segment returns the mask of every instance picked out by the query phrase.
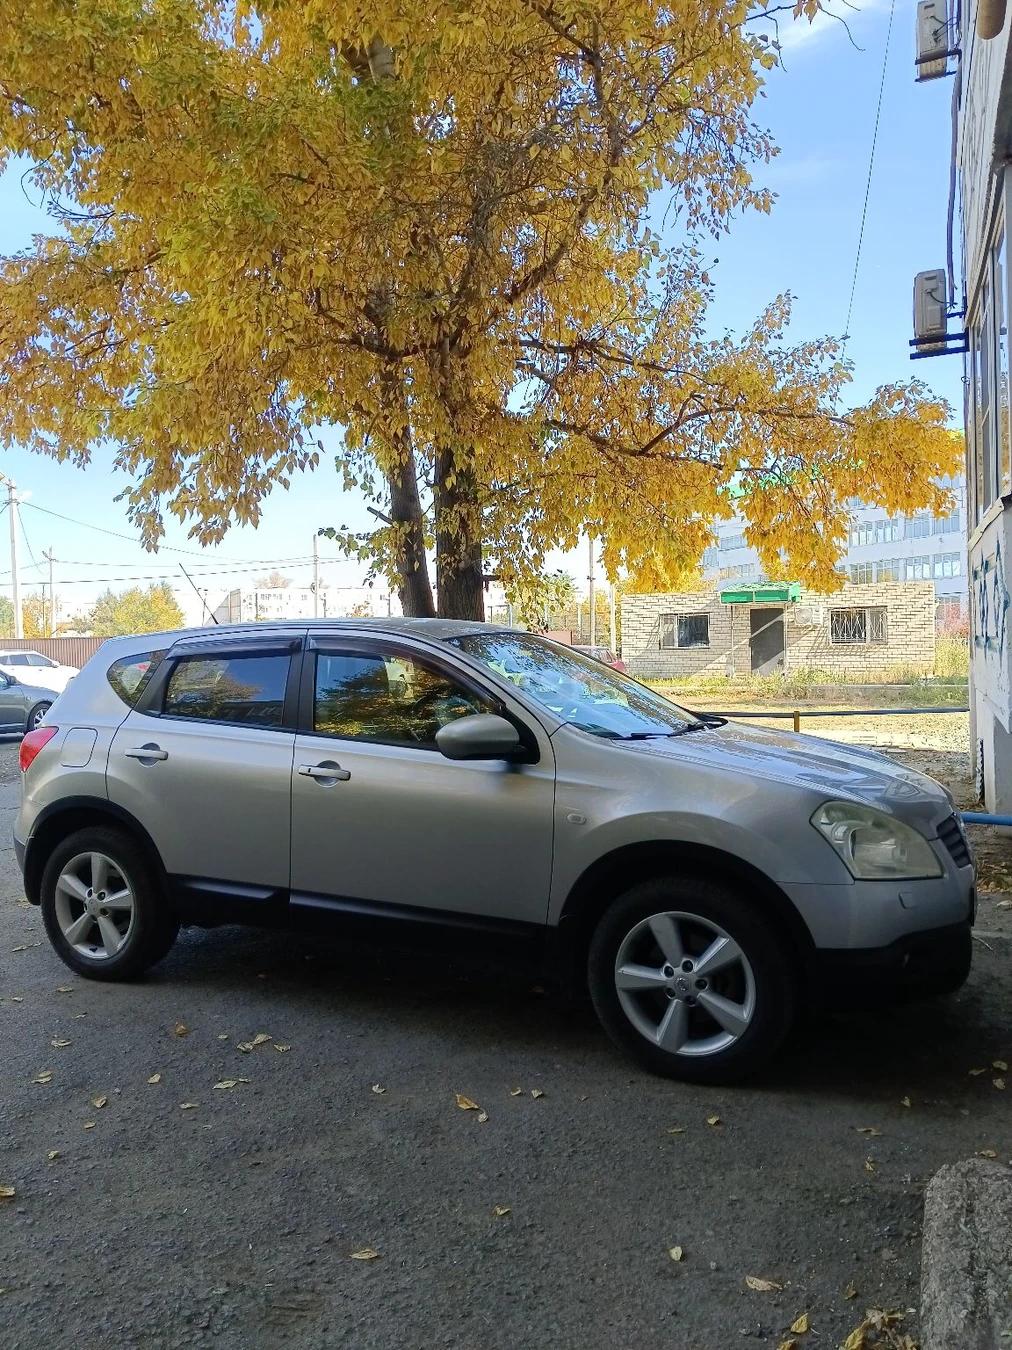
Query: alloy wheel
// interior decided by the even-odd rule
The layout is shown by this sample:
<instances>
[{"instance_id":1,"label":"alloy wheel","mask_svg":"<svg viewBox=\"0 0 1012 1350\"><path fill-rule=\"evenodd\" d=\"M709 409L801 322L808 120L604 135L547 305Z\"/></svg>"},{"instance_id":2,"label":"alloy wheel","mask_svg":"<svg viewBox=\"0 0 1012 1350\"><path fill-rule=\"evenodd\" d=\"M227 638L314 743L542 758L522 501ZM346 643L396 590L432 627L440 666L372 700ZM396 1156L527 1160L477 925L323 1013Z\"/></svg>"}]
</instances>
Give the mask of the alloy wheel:
<instances>
[{"instance_id":1,"label":"alloy wheel","mask_svg":"<svg viewBox=\"0 0 1012 1350\"><path fill-rule=\"evenodd\" d=\"M100 852L80 853L69 860L58 877L55 890L55 915L63 936L74 951L91 961L108 960L118 954L130 936L135 922L136 908L133 891L127 876L113 859Z\"/></svg>"},{"instance_id":2,"label":"alloy wheel","mask_svg":"<svg viewBox=\"0 0 1012 1350\"><path fill-rule=\"evenodd\" d=\"M652 915L635 924L620 944L615 961L615 985L619 1002L630 1023L649 1042L668 1053L689 1056L706 1056L720 1053L740 1039L750 1027L756 1008L756 987L753 969L744 951L730 934L710 919L684 912L665 912Z\"/></svg>"}]
</instances>

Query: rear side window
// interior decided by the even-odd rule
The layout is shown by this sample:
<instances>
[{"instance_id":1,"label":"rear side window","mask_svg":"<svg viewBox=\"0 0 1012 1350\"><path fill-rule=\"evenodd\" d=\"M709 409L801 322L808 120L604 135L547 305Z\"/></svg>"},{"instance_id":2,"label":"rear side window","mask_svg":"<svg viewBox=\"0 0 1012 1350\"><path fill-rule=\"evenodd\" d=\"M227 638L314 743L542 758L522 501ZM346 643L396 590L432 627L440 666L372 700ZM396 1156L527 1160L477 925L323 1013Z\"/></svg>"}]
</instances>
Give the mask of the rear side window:
<instances>
[{"instance_id":1,"label":"rear side window","mask_svg":"<svg viewBox=\"0 0 1012 1350\"><path fill-rule=\"evenodd\" d=\"M291 659L290 655L250 655L214 658L198 657L180 659L174 666L166 688L163 715L207 721L236 723L251 726L276 727L282 724L285 692Z\"/></svg>"},{"instance_id":2,"label":"rear side window","mask_svg":"<svg viewBox=\"0 0 1012 1350\"><path fill-rule=\"evenodd\" d=\"M122 658L112 664L107 672L107 677L111 686L124 703L131 708L135 705L158 665L165 656L166 649L160 649Z\"/></svg>"}]
</instances>

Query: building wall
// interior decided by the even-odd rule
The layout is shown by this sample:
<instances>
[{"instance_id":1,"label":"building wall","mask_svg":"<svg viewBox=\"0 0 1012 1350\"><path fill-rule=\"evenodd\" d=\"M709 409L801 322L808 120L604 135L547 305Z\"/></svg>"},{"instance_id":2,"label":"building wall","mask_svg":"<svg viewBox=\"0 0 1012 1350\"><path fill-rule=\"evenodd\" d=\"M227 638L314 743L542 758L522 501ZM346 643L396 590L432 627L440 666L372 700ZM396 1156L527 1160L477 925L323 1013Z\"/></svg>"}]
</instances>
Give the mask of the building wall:
<instances>
[{"instance_id":1,"label":"building wall","mask_svg":"<svg viewBox=\"0 0 1012 1350\"><path fill-rule=\"evenodd\" d=\"M830 597L804 592L800 601L785 606L785 670L816 669L828 674L873 676L900 666L920 675L933 672L935 657L935 593L931 582L895 582L845 587ZM748 610L770 606L727 605L711 593L630 595L622 599L622 655L632 674L646 679L705 674L733 675L751 672ZM831 613L832 608L884 607L886 611L886 642L845 644L831 642ZM709 614L709 647L661 648L663 614Z\"/></svg>"}]
</instances>

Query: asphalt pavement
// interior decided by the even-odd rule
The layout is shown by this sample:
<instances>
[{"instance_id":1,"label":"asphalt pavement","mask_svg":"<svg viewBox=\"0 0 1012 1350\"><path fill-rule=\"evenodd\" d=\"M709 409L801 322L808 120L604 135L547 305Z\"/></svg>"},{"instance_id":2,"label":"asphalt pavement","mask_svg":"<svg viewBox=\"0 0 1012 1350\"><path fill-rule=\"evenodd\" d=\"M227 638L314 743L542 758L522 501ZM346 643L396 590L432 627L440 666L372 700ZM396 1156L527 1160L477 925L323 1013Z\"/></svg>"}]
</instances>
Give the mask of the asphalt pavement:
<instances>
[{"instance_id":1,"label":"asphalt pavement","mask_svg":"<svg viewBox=\"0 0 1012 1350\"><path fill-rule=\"evenodd\" d=\"M964 992L946 1002L871 1013L854 987L854 1015L805 1021L773 1070L749 1087L703 1089L647 1077L613 1053L587 1006L541 990L530 978L431 953L348 950L336 941L232 928L185 932L167 960L141 983L112 986L80 979L59 962L45 939L38 911L25 903L12 850L0 852L0 1183L16 1193L0 1203L0 1344L7 1350L175 1350L346 1347L363 1350L440 1347L712 1350L780 1345L803 1312L812 1330L798 1334L798 1350L838 1346L871 1306L904 1311L903 1332L915 1333L923 1188L938 1166L982 1151L1012 1157L1012 1077L993 1065L1012 1060L1012 915L989 896L982 904L974 972ZM7 841L17 799L16 742L0 745L0 830ZM783 1288L750 1289L749 1276Z\"/></svg>"}]
</instances>

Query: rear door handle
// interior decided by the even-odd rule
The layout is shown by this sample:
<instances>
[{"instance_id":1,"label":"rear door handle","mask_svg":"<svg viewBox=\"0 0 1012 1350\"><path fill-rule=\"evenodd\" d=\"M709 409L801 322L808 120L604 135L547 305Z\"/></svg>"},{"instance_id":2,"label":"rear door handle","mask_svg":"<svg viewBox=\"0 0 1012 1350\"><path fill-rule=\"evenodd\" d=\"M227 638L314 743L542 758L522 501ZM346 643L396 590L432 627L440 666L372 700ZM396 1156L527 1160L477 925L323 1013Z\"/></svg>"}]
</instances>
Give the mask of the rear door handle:
<instances>
[{"instance_id":1,"label":"rear door handle","mask_svg":"<svg viewBox=\"0 0 1012 1350\"><path fill-rule=\"evenodd\" d=\"M169 756L167 751L153 744L129 748L123 751L125 756L137 759L141 761L150 763L167 760Z\"/></svg>"},{"instance_id":2,"label":"rear door handle","mask_svg":"<svg viewBox=\"0 0 1012 1350\"><path fill-rule=\"evenodd\" d=\"M316 765L305 764L298 766L298 775L311 778L326 783L342 782L350 780L351 772L332 761L326 761Z\"/></svg>"}]
</instances>

